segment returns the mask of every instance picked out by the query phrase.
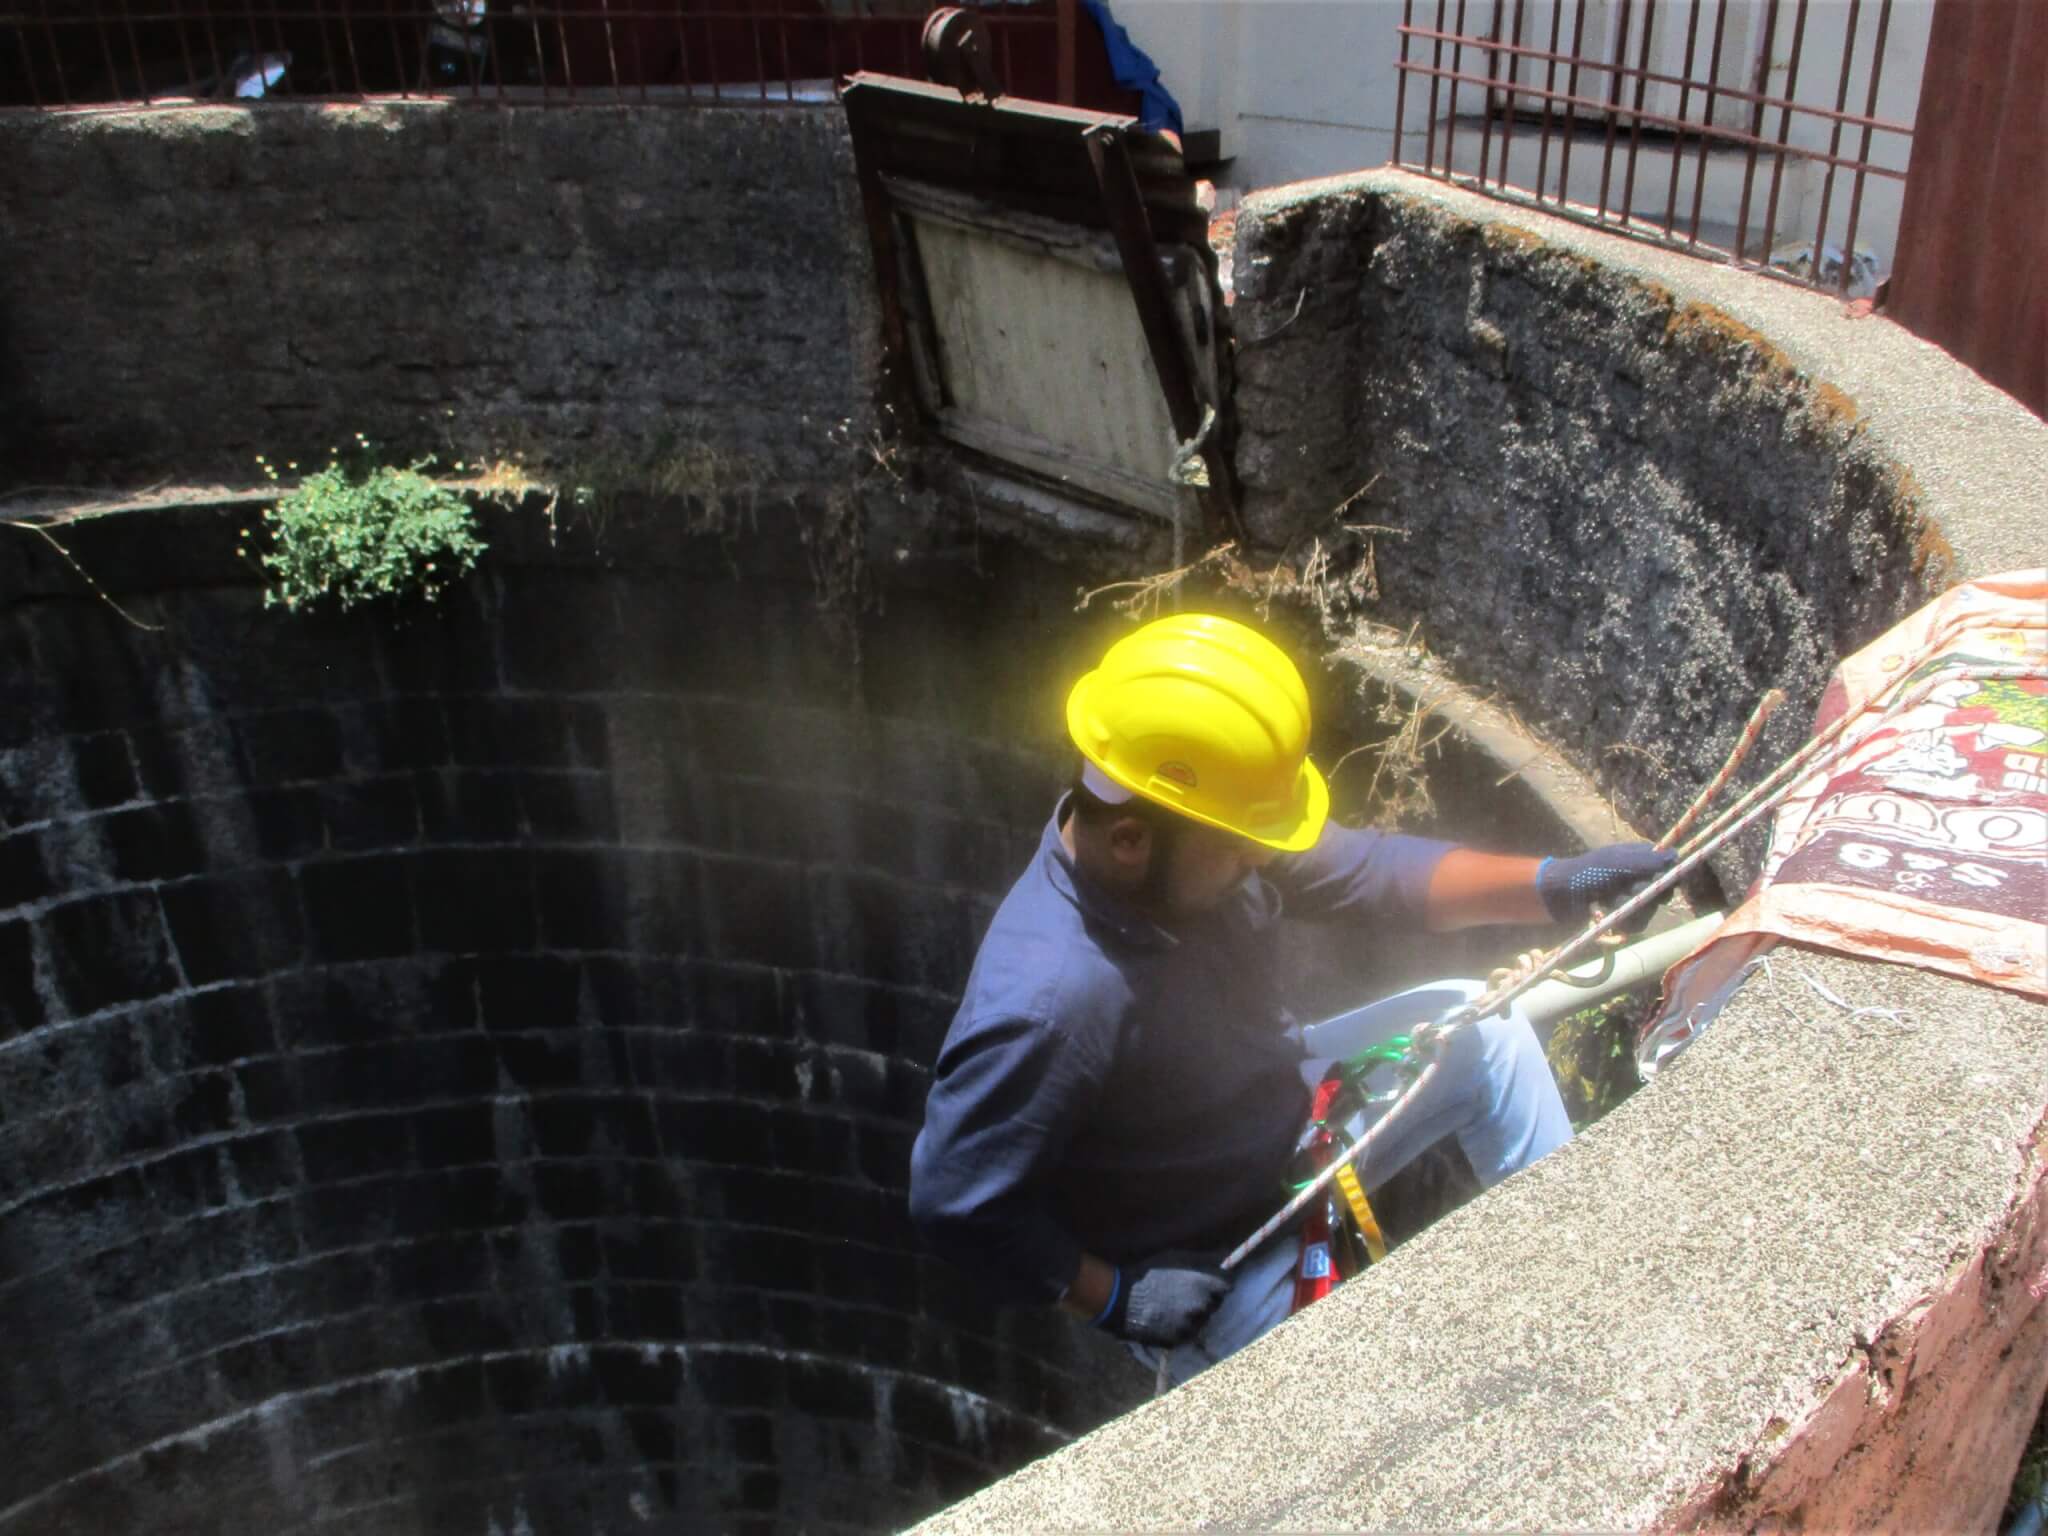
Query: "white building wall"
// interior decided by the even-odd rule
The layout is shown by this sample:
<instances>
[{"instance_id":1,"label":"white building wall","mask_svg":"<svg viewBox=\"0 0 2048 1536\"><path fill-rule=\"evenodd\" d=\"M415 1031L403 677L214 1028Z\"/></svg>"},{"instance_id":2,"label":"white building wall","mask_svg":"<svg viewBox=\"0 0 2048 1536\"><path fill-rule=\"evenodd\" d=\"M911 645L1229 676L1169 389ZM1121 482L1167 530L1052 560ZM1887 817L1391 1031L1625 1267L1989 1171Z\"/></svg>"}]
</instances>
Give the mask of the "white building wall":
<instances>
[{"instance_id":1,"label":"white building wall","mask_svg":"<svg viewBox=\"0 0 2048 1536\"><path fill-rule=\"evenodd\" d=\"M1393 156L1401 0L1113 0L1114 13L1157 64L1192 128L1220 129L1227 166L1216 179L1225 190L1244 190L1382 165ZM1853 8L1858 38L1845 111L1864 113L1881 0L1809 0L1797 84L1800 102L1833 108ZM1892 0L1876 117L1912 125L1934 0ZM1812 241L1827 167L1789 160L1779 191L1773 246ZM1726 236L1740 211L1747 156L1723 149L1709 168L1701 201L1702 237ZM1873 176L1866 180L1856 240L1889 267L1904 184ZM1646 142L1640 153L1633 207L1660 220L1670 198L1670 149ZM1782 0L1765 92L1781 94L1788 80L1798 9L1796 0ZM1418 159L1429 115L1428 80L1412 77L1407 106L1408 158ZM1590 204L1599 201L1600 153L1575 148L1569 195ZM1839 173L1829 200L1828 240L1838 245L1846 234L1851 178ZM1828 151L1832 127L1821 119L1794 117L1787 138L1791 144ZM1908 140L1879 131L1869 137L1868 159L1903 170ZM1770 195L1771 161L1764 160L1752 179L1750 222L1760 229ZM1457 164L1476 172L1480 145L1477 118L1459 125ZM1660 33L1685 27L1691 0L1653 0ZM1529 149L1516 145L1509 180L1526 185L1536 169L1532 129ZM1753 66L1762 46L1755 40L1729 52L1723 79ZM1688 145L1680 170L1679 211L1690 215L1695 157ZM1481 30L1491 18L1493 0L1464 0L1467 30ZM1862 129L1844 128L1837 153L1846 159L1866 156ZM1695 70L1704 73L1714 0L1705 0ZM1748 32L1760 33L1768 0L1734 0L1751 13ZM1525 19L1525 45L1546 46L1548 24ZM1417 25L1433 25L1437 6L1430 0L1414 0ZM1477 114L1480 93L1470 86L1460 93L1459 112ZM1569 46L1574 0L1565 0L1563 47ZM1439 91L1439 119L1453 111L1447 85ZM1777 139L1778 113L1769 112L1762 136ZM1619 206L1619 152L1608 204ZM1537 15L1543 0L1524 0L1526 19ZM1410 59L1427 58L1428 44L1415 43ZM1448 0L1445 17L1454 24L1459 0ZM1483 72L1483 61L1467 54L1466 69Z\"/></svg>"}]
</instances>

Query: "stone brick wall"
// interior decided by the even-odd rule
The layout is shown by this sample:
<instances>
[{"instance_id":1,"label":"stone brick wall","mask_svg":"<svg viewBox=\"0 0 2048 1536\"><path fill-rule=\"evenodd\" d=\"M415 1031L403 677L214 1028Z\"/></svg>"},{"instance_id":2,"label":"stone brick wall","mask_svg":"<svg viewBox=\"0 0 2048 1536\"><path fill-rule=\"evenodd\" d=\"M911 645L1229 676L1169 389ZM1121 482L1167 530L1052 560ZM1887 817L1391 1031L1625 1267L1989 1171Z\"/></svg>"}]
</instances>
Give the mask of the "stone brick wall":
<instances>
[{"instance_id":1,"label":"stone brick wall","mask_svg":"<svg viewBox=\"0 0 2048 1536\"><path fill-rule=\"evenodd\" d=\"M1947 584L1947 545L1917 509L1920 487L1868 429L1855 400L1752 326L1614 262L1536 233L1499 205L1434 198L1422 180L1385 174L1262 194L1237 219L1238 466L1248 524L1274 546L1333 533L1333 520L1380 526L1372 540L1381 597L1370 617L1408 629L1468 687L1510 700L1523 722L1606 779L1624 813L1645 829L1668 827L1719 766L1754 704L1773 686L1790 696L1752 755L1752 777L1799 745L1833 664ZM1730 891L1747 886L1762 834L1715 866ZM1784 303L1829 308L1824 300L1782 289Z\"/></svg>"},{"instance_id":2,"label":"stone brick wall","mask_svg":"<svg viewBox=\"0 0 2048 1536\"><path fill-rule=\"evenodd\" d=\"M678 490L752 460L773 463L781 487L829 472L831 425L866 408L879 333L843 120L835 110L491 108L416 103L357 107L214 108L129 115L0 116L0 491L29 481L144 482L168 475L254 481L253 455L313 460L357 430L403 455L439 450L448 460L531 448L598 478L626 463L658 463Z\"/></svg>"},{"instance_id":3,"label":"stone brick wall","mask_svg":"<svg viewBox=\"0 0 2048 1536\"><path fill-rule=\"evenodd\" d=\"M288 618L265 609L233 547L249 506L102 517L58 532L126 618L35 535L11 530L0 606L0 1140L0 1532L505 1530L866 1529L900 1525L1101 1420L1144 1388L1118 1353L1050 1313L999 1314L914 1241L902 1186L931 1060L981 927L1035 839L1064 765L1042 638L1072 587L1021 556L892 560L893 583L852 628L821 606L794 523L729 543L675 534L675 517L550 533L537 511L494 516L486 564L440 613Z\"/></svg>"}]
</instances>

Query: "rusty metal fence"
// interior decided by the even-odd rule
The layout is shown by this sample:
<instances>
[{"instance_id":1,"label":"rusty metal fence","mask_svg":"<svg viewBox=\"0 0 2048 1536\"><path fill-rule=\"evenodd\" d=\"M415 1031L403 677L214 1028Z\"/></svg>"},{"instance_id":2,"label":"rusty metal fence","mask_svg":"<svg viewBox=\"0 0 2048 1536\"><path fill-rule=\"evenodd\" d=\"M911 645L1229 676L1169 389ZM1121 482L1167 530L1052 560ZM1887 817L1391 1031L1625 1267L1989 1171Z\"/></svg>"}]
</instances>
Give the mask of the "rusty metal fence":
<instances>
[{"instance_id":1,"label":"rusty metal fence","mask_svg":"<svg viewBox=\"0 0 2048 1536\"><path fill-rule=\"evenodd\" d=\"M843 78L864 69L920 75L919 37L931 7L925 0L292 0L0 0L0 106L50 110L152 107L199 101L360 100L388 97L555 103L622 101L654 105L830 102ZM1076 0L972 0L989 24L995 73L1006 91L1050 99L1075 100Z\"/></svg>"},{"instance_id":2,"label":"rusty metal fence","mask_svg":"<svg viewBox=\"0 0 2048 1536\"><path fill-rule=\"evenodd\" d=\"M1872 290L1877 261L1857 243L1870 178L1903 181L1913 125L1877 115L1894 8L1888 0L1609 0L1404 0L1399 42L1394 161L1413 170L1623 233L1849 294ZM1791 229L1788 171L1812 166L1819 182L1817 214ZM1740 178L1732 222L1707 219L1709 181ZM1817 12L1825 12L1826 45L1809 48Z\"/></svg>"}]
</instances>

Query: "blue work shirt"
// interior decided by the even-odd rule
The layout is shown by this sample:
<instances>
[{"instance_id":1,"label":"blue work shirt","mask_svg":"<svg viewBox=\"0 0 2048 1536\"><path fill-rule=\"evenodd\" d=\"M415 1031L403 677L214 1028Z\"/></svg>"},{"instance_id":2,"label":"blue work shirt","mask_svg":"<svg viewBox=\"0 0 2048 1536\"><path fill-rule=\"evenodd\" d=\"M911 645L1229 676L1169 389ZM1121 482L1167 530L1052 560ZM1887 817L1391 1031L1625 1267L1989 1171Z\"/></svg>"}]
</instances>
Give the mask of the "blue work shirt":
<instances>
[{"instance_id":1,"label":"blue work shirt","mask_svg":"<svg viewBox=\"0 0 2048 1536\"><path fill-rule=\"evenodd\" d=\"M1121 1264L1178 1248L1228 1250L1278 1207L1286 1165L1306 1120L1310 1091L1300 1027L1286 1009L1274 926L1283 918L1356 919L1377 937L1421 927L1429 878L1451 843L1329 825L1312 850L1279 857L1238 884L1216 908L1166 925L1141 915L1077 869L1059 836L1069 805L1061 800L1032 863L1007 894L982 944L935 1066L924 1126L912 1151L911 1216L935 1248L982 1277L1003 1301L1053 1301L1073 1279L1084 1251Z\"/></svg>"}]
</instances>

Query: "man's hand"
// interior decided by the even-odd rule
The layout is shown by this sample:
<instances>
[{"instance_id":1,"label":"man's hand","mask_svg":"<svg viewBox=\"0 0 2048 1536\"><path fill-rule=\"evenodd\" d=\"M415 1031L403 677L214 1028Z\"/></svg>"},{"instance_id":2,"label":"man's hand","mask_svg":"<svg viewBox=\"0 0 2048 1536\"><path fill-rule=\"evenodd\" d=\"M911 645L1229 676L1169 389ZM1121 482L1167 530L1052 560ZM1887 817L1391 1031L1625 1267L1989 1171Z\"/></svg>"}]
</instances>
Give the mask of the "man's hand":
<instances>
[{"instance_id":1,"label":"man's hand","mask_svg":"<svg viewBox=\"0 0 2048 1536\"><path fill-rule=\"evenodd\" d=\"M1611 844L1574 857L1545 859L1536 871L1536 888L1552 921L1562 924L1583 923L1593 908L1612 909L1642 885L1659 876L1673 864L1675 856L1646 842Z\"/></svg>"},{"instance_id":2,"label":"man's hand","mask_svg":"<svg viewBox=\"0 0 2048 1536\"><path fill-rule=\"evenodd\" d=\"M1176 1346L1194 1335L1214 1312L1233 1283L1207 1255L1176 1251L1118 1270L1118 1290L1098 1324L1110 1333L1131 1341L1163 1347Z\"/></svg>"}]
</instances>

